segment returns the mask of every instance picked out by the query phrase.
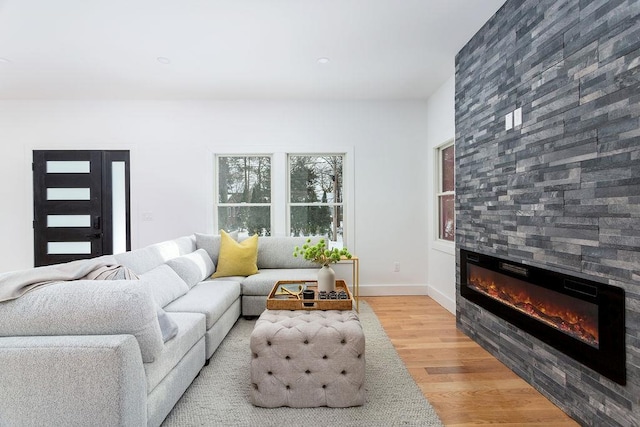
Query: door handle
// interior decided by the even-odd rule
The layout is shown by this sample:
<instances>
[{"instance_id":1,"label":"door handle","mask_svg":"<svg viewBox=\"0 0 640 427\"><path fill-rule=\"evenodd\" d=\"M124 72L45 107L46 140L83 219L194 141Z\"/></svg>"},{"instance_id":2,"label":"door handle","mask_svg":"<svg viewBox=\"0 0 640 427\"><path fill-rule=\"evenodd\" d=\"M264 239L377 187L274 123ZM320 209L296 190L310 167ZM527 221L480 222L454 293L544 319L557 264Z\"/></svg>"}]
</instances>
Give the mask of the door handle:
<instances>
[{"instance_id":1,"label":"door handle","mask_svg":"<svg viewBox=\"0 0 640 427\"><path fill-rule=\"evenodd\" d=\"M91 239L98 239L102 238L103 234L104 233L91 233L93 234L88 234L84 236Z\"/></svg>"}]
</instances>

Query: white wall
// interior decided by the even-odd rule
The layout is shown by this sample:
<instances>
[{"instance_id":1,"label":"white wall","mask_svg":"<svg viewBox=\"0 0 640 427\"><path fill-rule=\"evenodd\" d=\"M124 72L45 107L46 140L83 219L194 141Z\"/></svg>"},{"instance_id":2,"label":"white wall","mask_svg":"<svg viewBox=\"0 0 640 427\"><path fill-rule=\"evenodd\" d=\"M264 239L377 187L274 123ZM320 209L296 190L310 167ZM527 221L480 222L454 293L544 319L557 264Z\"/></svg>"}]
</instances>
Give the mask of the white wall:
<instances>
[{"instance_id":1,"label":"white wall","mask_svg":"<svg viewBox=\"0 0 640 427\"><path fill-rule=\"evenodd\" d=\"M436 205L435 189L437 184L434 168L436 161L434 148L454 138L455 134L455 76L453 75L427 100L427 112L426 116L427 128L426 138L427 142L427 164L431 166L427 175L427 202L430 207L427 212L428 236L428 256L429 264L427 273L429 289L429 295L440 304L455 314L455 253L453 245L447 245L436 241L438 234L436 212L432 207Z\"/></svg>"},{"instance_id":2,"label":"white wall","mask_svg":"<svg viewBox=\"0 0 640 427\"><path fill-rule=\"evenodd\" d=\"M364 294L403 293L407 294L426 293L427 273L426 265L427 215L426 187L430 170L426 145L428 106L423 102L272 102L224 101L0 101L0 150L2 166L0 170L0 272L31 267L33 262L31 155L33 149L126 149L131 151L132 243L133 248L195 232L213 232L210 219L212 153L218 148L228 151L230 146L255 147L299 147L351 147L355 154L355 245L351 251L361 258L361 280ZM142 213L152 213L152 221L142 221ZM400 272L393 272L394 261L400 262Z\"/></svg>"}]
</instances>

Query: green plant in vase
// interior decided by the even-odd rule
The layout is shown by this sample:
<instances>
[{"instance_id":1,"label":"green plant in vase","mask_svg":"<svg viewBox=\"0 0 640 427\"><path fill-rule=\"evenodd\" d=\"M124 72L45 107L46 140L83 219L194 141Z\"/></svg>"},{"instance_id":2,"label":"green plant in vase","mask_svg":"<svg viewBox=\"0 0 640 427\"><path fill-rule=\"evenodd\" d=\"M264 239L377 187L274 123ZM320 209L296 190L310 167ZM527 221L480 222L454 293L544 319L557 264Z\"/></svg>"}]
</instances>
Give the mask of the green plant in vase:
<instances>
[{"instance_id":1,"label":"green plant in vase","mask_svg":"<svg viewBox=\"0 0 640 427\"><path fill-rule=\"evenodd\" d=\"M320 264L322 267L318 273L318 291L322 291L329 292L335 290L335 273L330 264L338 262L343 257L351 260L352 256L347 248L338 249L338 248L328 249L325 239L320 239L317 244L311 246L311 239L307 239L306 243L301 247L295 246L293 256L296 257L300 256L307 260Z\"/></svg>"},{"instance_id":2,"label":"green plant in vase","mask_svg":"<svg viewBox=\"0 0 640 427\"><path fill-rule=\"evenodd\" d=\"M301 248L297 246L294 249L293 256L296 257L301 256L305 259L319 264L322 266L328 266L332 263L338 262L343 256L350 260L352 257L347 248L338 249L338 248L329 249L327 248L325 239L320 239L318 243L312 246L310 237L305 244Z\"/></svg>"}]
</instances>

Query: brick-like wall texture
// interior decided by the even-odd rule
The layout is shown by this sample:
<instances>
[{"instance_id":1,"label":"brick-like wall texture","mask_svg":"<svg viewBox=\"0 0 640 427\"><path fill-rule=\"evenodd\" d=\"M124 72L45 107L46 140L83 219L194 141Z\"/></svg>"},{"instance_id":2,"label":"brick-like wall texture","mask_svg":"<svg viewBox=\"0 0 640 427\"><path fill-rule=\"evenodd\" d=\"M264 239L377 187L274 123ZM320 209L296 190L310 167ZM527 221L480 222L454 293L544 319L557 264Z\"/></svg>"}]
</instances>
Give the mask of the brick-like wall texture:
<instances>
[{"instance_id":1,"label":"brick-like wall texture","mask_svg":"<svg viewBox=\"0 0 640 427\"><path fill-rule=\"evenodd\" d=\"M456 56L456 136L457 248L464 248L625 288L627 386L614 383L461 297L458 264L457 321L460 328L583 425L603 426L640 426L640 0L509 0ZM524 123L505 131L505 115L521 106Z\"/></svg>"}]
</instances>

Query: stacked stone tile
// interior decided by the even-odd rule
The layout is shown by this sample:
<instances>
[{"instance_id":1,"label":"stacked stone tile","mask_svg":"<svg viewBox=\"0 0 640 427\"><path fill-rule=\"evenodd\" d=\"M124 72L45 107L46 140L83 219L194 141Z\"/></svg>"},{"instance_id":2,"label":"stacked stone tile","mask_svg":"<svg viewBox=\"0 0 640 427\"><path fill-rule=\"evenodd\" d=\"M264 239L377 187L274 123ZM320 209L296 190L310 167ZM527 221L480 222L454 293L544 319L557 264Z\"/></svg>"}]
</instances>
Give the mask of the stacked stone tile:
<instances>
[{"instance_id":1,"label":"stacked stone tile","mask_svg":"<svg viewBox=\"0 0 640 427\"><path fill-rule=\"evenodd\" d=\"M458 295L458 321L461 328L578 421L591 425L640 425L640 0L509 0L460 52L456 59L456 142L457 246L622 287L626 292L627 385L621 387L491 315ZM519 107L523 110L523 125L505 131L505 115Z\"/></svg>"}]
</instances>

